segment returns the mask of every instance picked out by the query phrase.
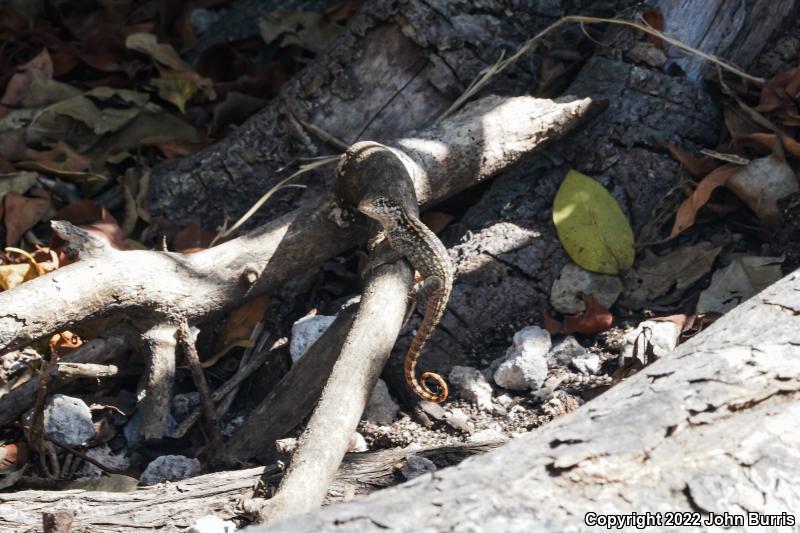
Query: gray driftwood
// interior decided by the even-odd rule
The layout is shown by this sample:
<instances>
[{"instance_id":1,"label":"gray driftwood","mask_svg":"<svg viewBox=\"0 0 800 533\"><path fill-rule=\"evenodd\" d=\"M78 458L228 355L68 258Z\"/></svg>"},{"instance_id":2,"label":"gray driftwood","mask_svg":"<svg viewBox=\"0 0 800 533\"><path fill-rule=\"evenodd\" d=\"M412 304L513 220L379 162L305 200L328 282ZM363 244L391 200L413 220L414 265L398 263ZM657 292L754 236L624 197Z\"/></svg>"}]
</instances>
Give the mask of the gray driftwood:
<instances>
[{"instance_id":1,"label":"gray driftwood","mask_svg":"<svg viewBox=\"0 0 800 533\"><path fill-rule=\"evenodd\" d=\"M800 270L735 309L673 352L574 412L491 453L358 500L248 531L254 532L371 531L495 531L584 531L584 515L589 512L624 514L663 511L746 514L795 514L800 505L800 494L796 489L800 466L796 458L800 437L796 422L800 412Z\"/></svg>"},{"instance_id":2,"label":"gray driftwood","mask_svg":"<svg viewBox=\"0 0 800 533\"><path fill-rule=\"evenodd\" d=\"M180 532L200 517L211 513L228 520L239 517L238 500L251 496L256 486L273 487L282 478L278 467L272 466L209 474L178 482L149 487L141 487L132 492L94 492L86 490L25 490L14 493L0 493L0 531L30 531L34 524L41 524L41 514L46 511L71 510L75 516L72 531L84 533L116 533L144 531ZM427 458L439 466L456 464L465 458L497 447L500 443L482 443L424 449L411 452L401 449L347 455L332 483L326 499L328 503L350 499L355 495L366 494L397 483L399 469L405 464L409 455L416 455ZM34 485L36 480L30 480L28 484Z\"/></svg>"}]
</instances>

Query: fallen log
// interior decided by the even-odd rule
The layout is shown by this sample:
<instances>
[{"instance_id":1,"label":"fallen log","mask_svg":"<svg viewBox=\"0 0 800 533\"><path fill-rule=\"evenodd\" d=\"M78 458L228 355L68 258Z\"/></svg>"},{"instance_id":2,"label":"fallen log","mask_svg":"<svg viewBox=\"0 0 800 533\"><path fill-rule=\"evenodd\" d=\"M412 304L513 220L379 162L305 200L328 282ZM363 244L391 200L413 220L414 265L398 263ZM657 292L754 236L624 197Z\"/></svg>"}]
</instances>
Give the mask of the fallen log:
<instances>
[{"instance_id":1,"label":"fallen log","mask_svg":"<svg viewBox=\"0 0 800 533\"><path fill-rule=\"evenodd\" d=\"M74 515L73 530L89 533L117 533L158 530L165 532L180 532L204 515L214 514L227 520L236 520L240 513L237 503L240 499L249 497L259 485L268 487L276 485L282 475L280 469L273 465L204 475L178 482L138 488L131 492L98 492L86 490L23 490L13 493L0 493L0 528L4 531L28 531L35 524L40 524L42 512L71 511ZM334 479L327 496L326 502L342 501L395 484L400 469L406 464L410 455L426 458L440 466L458 463L465 458L497 447L501 443L482 443L430 448L414 451L400 449L348 454ZM36 480L26 480L29 485L36 486Z\"/></svg>"},{"instance_id":2,"label":"fallen log","mask_svg":"<svg viewBox=\"0 0 800 533\"><path fill-rule=\"evenodd\" d=\"M680 513L679 518L704 523L712 513L720 518L726 513L743 526L754 520L773 528L797 524L800 495L796 489L800 466L796 459L800 441L796 421L800 413L800 271L795 272L741 305L671 353L579 409L488 454L361 499L247 530L251 532L376 531L408 529L409 524L424 524L429 531L460 530L501 531L581 531L613 514L633 529L637 515L652 514L659 530L668 530L667 513Z\"/></svg>"}]
</instances>

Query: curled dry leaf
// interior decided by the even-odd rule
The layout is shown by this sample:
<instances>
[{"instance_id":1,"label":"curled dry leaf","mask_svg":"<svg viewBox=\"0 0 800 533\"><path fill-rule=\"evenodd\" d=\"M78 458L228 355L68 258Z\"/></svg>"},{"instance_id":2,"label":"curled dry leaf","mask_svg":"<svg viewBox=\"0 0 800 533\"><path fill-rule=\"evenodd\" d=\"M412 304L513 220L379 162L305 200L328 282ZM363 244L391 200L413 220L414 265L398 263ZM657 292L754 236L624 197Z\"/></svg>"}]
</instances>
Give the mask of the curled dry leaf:
<instances>
[{"instance_id":1,"label":"curled dry leaf","mask_svg":"<svg viewBox=\"0 0 800 533\"><path fill-rule=\"evenodd\" d=\"M79 347L83 344L83 340L78 336L69 331L65 331L51 336L48 343L52 354L56 356L60 356Z\"/></svg>"},{"instance_id":2,"label":"curled dry leaf","mask_svg":"<svg viewBox=\"0 0 800 533\"><path fill-rule=\"evenodd\" d=\"M704 159L699 159L667 142L659 140L656 143L669 151L671 155L687 169L691 173L697 177L703 177L715 169L717 165L711 161Z\"/></svg>"},{"instance_id":3,"label":"curled dry leaf","mask_svg":"<svg viewBox=\"0 0 800 533\"><path fill-rule=\"evenodd\" d=\"M38 273L34 267L26 262L21 264L12 264L0 265L0 289L5 290L11 289L25 282L38 277Z\"/></svg>"},{"instance_id":4,"label":"curled dry leaf","mask_svg":"<svg viewBox=\"0 0 800 533\"><path fill-rule=\"evenodd\" d=\"M717 188L726 184L727 180L741 167L733 164L726 164L715 169L699 182L693 193L678 208L673 226L669 236L666 240L670 240L692 226L694 223L698 212L709 200L713 191Z\"/></svg>"},{"instance_id":5,"label":"curled dry leaf","mask_svg":"<svg viewBox=\"0 0 800 533\"><path fill-rule=\"evenodd\" d=\"M751 133L751 134L739 136L733 139L735 145L740 147L752 144L762 149L767 152L772 152L774 146L776 141L776 135L773 133ZM781 135L781 142L786 153L796 158L800 158L800 143L794 139L785 135Z\"/></svg>"}]
</instances>

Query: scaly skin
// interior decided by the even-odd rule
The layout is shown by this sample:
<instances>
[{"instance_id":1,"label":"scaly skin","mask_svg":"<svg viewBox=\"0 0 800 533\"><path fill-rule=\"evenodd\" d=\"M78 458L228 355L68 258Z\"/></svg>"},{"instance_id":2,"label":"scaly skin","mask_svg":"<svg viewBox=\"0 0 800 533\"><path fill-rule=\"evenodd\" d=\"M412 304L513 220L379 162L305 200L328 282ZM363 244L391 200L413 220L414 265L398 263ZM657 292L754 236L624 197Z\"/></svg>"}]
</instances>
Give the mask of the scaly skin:
<instances>
[{"instance_id":1,"label":"scaly skin","mask_svg":"<svg viewBox=\"0 0 800 533\"><path fill-rule=\"evenodd\" d=\"M442 318L452 289L453 277L453 267L446 249L439 239L416 217L399 204L385 197L379 197L361 203L357 209L363 213L379 221L383 226L383 233L394 251L406 258L423 279L415 288L415 292L422 295L426 302L424 317L410 346L405 358L404 371L405 379L415 394L424 400L438 403L444 401L448 394L447 384L441 376L432 372L424 372L421 376L421 381L417 380L415 369L422 349ZM427 384L427 380L434 380L440 389L440 393L434 393Z\"/></svg>"}]
</instances>

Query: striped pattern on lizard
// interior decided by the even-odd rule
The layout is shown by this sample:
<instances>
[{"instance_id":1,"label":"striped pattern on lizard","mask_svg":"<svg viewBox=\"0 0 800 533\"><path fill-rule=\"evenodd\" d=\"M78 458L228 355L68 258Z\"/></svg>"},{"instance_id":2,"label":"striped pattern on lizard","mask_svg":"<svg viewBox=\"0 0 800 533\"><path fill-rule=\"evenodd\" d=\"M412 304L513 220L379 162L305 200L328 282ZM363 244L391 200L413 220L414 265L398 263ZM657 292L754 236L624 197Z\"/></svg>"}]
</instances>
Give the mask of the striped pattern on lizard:
<instances>
[{"instance_id":1,"label":"striped pattern on lizard","mask_svg":"<svg viewBox=\"0 0 800 533\"><path fill-rule=\"evenodd\" d=\"M425 400L438 403L444 401L448 394L448 388L444 379L438 374L431 372L423 372L419 381L416 376L416 365L425 344L442 318L452 289L453 277L453 266L446 249L437 236L415 216L397 202L384 196L362 201L358 207L359 211L381 223L383 227L383 234L394 251L408 260L411 265L422 277L422 281L414 287L415 296L420 296L425 302L425 314L405 357L404 370L405 379L415 394ZM427 384L428 379L436 382L441 392L435 394Z\"/></svg>"}]
</instances>

